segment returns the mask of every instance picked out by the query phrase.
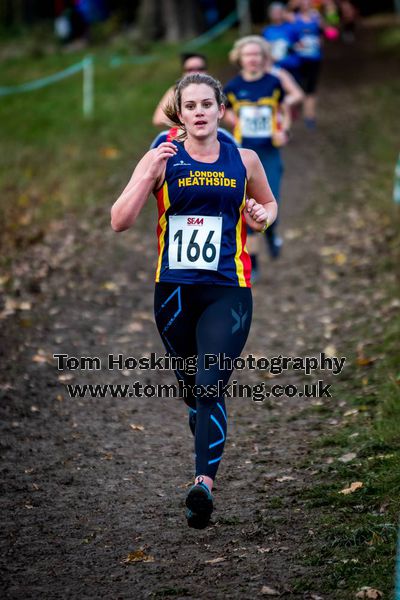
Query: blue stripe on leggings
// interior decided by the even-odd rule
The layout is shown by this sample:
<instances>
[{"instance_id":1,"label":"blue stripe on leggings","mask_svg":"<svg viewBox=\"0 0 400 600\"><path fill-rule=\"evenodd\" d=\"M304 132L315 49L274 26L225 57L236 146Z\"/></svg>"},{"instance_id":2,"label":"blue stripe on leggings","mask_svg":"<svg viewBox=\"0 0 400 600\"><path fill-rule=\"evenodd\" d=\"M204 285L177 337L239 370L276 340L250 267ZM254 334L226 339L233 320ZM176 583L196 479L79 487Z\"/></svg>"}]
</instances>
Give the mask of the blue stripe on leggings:
<instances>
[{"instance_id":1,"label":"blue stripe on leggings","mask_svg":"<svg viewBox=\"0 0 400 600\"><path fill-rule=\"evenodd\" d=\"M212 415L211 414L211 418L215 423L219 429L222 435L222 438L219 440L209 445L209 449L210 449L224 442L225 440L225 435L223 430L220 424L216 418Z\"/></svg>"},{"instance_id":2,"label":"blue stripe on leggings","mask_svg":"<svg viewBox=\"0 0 400 600\"><path fill-rule=\"evenodd\" d=\"M225 421L226 422L227 422L227 418L226 414L223 409L222 405L219 403L217 403L217 405L222 413L224 417Z\"/></svg>"}]
</instances>

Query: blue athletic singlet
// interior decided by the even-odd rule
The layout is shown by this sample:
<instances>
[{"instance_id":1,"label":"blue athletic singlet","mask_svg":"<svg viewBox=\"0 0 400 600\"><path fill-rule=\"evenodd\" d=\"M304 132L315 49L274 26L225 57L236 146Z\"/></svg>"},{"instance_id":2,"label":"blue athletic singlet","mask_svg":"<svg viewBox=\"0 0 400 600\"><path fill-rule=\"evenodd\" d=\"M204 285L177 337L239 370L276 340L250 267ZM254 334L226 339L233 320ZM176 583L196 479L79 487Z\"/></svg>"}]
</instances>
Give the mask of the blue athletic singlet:
<instances>
[{"instance_id":1,"label":"blue athletic singlet","mask_svg":"<svg viewBox=\"0 0 400 600\"><path fill-rule=\"evenodd\" d=\"M273 24L268 26L263 30L262 35L271 45L271 52L274 63L278 66L293 72L300 66L300 59L294 50L294 46L299 40L299 33L292 23L285 22L281 24Z\"/></svg>"},{"instance_id":2,"label":"blue athletic singlet","mask_svg":"<svg viewBox=\"0 0 400 600\"><path fill-rule=\"evenodd\" d=\"M256 81L247 81L240 74L228 83L224 90L228 100L228 106L232 108L239 118L234 130L234 137L243 147L252 149L257 152L261 147L273 146L272 138L277 129L277 119L279 106L285 94L279 78L270 73L266 73Z\"/></svg>"},{"instance_id":3,"label":"blue athletic singlet","mask_svg":"<svg viewBox=\"0 0 400 600\"><path fill-rule=\"evenodd\" d=\"M155 282L199 283L246 287L250 287L251 263L246 246L246 224L243 212L245 207L246 191L246 170L238 150L233 144L220 142L220 156L215 163L206 163L195 160L187 153L182 143L174 142L178 149L176 155L167 161L164 184L156 193L158 208L158 259Z\"/></svg>"},{"instance_id":4,"label":"blue athletic singlet","mask_svg":"<svg viewBox=\"0 0 400 600\"><path fill-rule=\"evenodd\" d=\"M301 44L296 51L302 60L313 60L318 61L322 59L321 40L322 28L319 13L314 12L310 21L304 19L299 15L297 15L293 26L296 28Z\"/></svg>"}]
</instances>

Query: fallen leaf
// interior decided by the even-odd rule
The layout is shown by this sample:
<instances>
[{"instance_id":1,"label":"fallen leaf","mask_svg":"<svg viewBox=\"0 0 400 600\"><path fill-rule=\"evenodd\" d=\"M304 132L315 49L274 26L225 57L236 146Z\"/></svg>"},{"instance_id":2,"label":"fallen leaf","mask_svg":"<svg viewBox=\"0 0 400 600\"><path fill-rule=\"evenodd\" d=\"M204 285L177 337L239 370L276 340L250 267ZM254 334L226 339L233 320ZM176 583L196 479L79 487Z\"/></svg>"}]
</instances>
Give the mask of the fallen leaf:
<instances>
[{"instance_id":1,"label":"fallen leaf","mask_svg":"<svg viewBox=\"0 0 400 600\"><path fill-rule=\"evenodd\" d=\"M113 147L102 147L100 150L100 155L105 158L110 159L115 159L120 155L120 151L117 148Z\"/></svg>"},{"instance_id":2,"label":"fallen leaf","mask_svg":"<svg viewBox=\"0 0 400 600\"><path fill-rule=\"evenodd\" d=\"M73 379L73 375L71 374L62 374L58 376L58 380L61 382L71 381Z\"/></svg>"},{"instance_id":3,"label":"fallen leaf","mask_svg":"<svg viewBox=\"0 0 400 600\"><path fill-rule=\"evenodd\" d=\"M358 409L351 409L347 411L343 414L344 417L356 415L358 414Z\"/></svg>"},{"instance_id":4,"label":"fallen leaf","mask_svg":"<svg viewBox=\"0 0 400 600\"><path fill-rule=\"evenodd\" d=\"M107 452L105 453L104 453L101 459L102 460L113 460L113 453L111 452Z\"/></svg>"},{"instance_id":5,"label":"fallen leaf","mask_svg":"<svg viewBox=\"0 0 400 600\"><path fill-rule=\"evenodd\" d=\"M359 355L356 360L356 364L359 366L368 366L372 365L375 361L376 359L371 357L367 357L362 355Z\"/></svg>"},{"instance_id":6,"label":"fallen leaf","mask_svg":"<svg viewBox=\"0 0 400 600\"><path fill-rule=\"evenodd\" d=\"M362 487L363 487L363 483L359 481L351 483L351 485L347 488L345 488L339 491L339 493L341 493L345 495L347 495L356 491Z\"/></svg>"},{"instance_id":7,"label":"fallen leaf","mask_svg":"<svg viewBox=\"0 0 400 600\"><path fill-rule=\"evenodd\" d=\"M276 481L281 482L295 480L295 477L291 476L283 476L281 477L276 479Z\"/></svg>"},{"instance_id":8,"label":"fallen leaf","mask_svg":"<svg viewBox=\"0 0 400 600\"><path fill-rule=\"evenodd\" d=\"M49 361L49 359L46 355L38 353L39 354L35 354L32 358L32 361L38 363L45 363Z\"/></svg>"},{"instance_id":9,"label":"fallen leaf","mask_svg":"<svg viewBox=\"0 0 400 600\"><path fill-rule=\"evenodd\" d=\"M356 453L352 452L345 454L338 458L338 460L344 463L350 462L352 460L357 457Z\"/></svg>"},{"instance_id":10,"label":"fallen leaf","mask_svg":"<svg viewBox=\"0 0 400 600\"><path fill-rule=\"evenodd\" d=\"M0 276L0 287L2 287L10 280L10 276L11 275L8 274Z\"/></svg>"},{"instance_id":11,"label":"fallen leaf","mask_svg":"<svg viewBox=\"0 0 400 600\"><path fill-rule=\"evenodd\" d=\"M136 562L154 562L154 557L145 553L143 549L140 549L129 553L126 558L121 561L123 563L128 563L128 564Z\"/></svg>"},{"instance_id":12,"label":"fallen leaf","mask_svg":"<svg viewBox=\"0 0 400 600\"><path fill-rule=\"evenodd\" d=\"M143 326L141 323L137 322L134 322L127 325L126 330L127 331L131 333L140 332L138 331L143 331Z\"/></svg>"},{"instance_id":13,"label":"fallen leaf","mask_svg":"<svg viewBox=\"0 0 400 600\"><path fill-rule=\"evenodd\" d=\"M144 426L135 424L131 423L133 424L130 424L130 428L133 430L144 431Z\"/></svg>"},{"instance_id":14,"label":"fallen leaf","mask_svg":"<svg viewBox=\"0 0 400 600\"><path fill-rule=\"evenodd\" d=\"M337 350L335 346L333 345L328 345L324 350L325 355L330 356L328 357L333 357L337 356Z\"/></svg>"},{"instance_id":15,"label":"fallen leaf","mask_svg":"<svg viewBox=\"0 0 400 600\"><path fill-rule=\"evenodd\" d=\"M105 282L100 287L109 291L118 291L119 289L118 285L113 282L109 281Z\"/></svg>"},{"instance_id":16,"label":"fallen leaf","mask_svg":"<svg viewBox=\"0 0 400 600\"><path fill-rule=\"evenodd\" d=\"M325 246L320 248L320 255L325 257L326 256L330 256L336 253L336 248L332 247Z\"/></svg>"},{"instance_id":17,"label":"fallen leaf","mask_svg":"<svg viewBox=\"0 0 400 600\"><path fill-rule=\"evenodd\" d=\"M191 480L187 482L179 485L178 487L182 489L188 488L189 487L193 485L193 480Z\"/></svg>"},{"instance_id":18,"label":"fallen leaf","mask_svg":"<svg viewBox=\"0 0 400 600\"><path fill-rule=\"evenodd\" d=\"M264 585L261 590L261 594L266 595L279 595L279 592L276 590L268 586Z\"/></svg>"},{"instance_id":19,"label":"fallen leaf","mask_svg":"<svg viewBox=\"0 0 400 600\"><path fill-rule=\"evenodd\" d=\"M383 593L381 591L368 586L363 586L357 593L355 598L362 599L377 600L383 597Z\"/></svg>"},{"instance_id":20,"label":"fallen leaf","mask_svg":"<svg viewBox=\"0 0 400 600\"><path fill-rule=\"evenodd\" d=\"M324 269L322 273L323 277L328 281L332 282L337 280L338 279L338 275L332 270L328 269Z\"/></svg>"},{"instance_id":21,"label":"fallen leaf","mask_svg":"<svg viewBox=\"0 0 400 600\"><path fill-rule=\"evenodd\" d=\"M339 253L341 252L334 254L334 263L339 266L341 266L347 262L347 256L343 253Z\"/></svg>"},{"instance_id":22,"label":"fallen leaf","mask_svg":"<svg viewBox=\"0 0 400 600\"><path fill-rule=\"evenodd\" d=\"M205 561L205 564L216 564L222 562L226 560L224 557L218 557L214 559L212 559Z\"/></svg>"}]
</instances>

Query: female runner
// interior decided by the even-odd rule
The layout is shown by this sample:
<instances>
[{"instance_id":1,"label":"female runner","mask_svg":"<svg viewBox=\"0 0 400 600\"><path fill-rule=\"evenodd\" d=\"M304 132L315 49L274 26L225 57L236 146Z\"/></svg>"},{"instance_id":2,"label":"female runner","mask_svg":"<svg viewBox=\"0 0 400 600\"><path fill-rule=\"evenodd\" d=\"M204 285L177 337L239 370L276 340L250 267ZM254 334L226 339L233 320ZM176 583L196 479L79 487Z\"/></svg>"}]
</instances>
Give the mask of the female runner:
<instances>
[{"instance_id":1,"label":"female runner","mask_svg":"<svg viewBox=\"0 0 400 600\"><path fill-rule=\"evenodd\" d=\"M242 147L256 151L266 172L274 196L279 201L280 186L283 168L279 147L287 143L290 118L289 108L290 94L286 97L283 83L277 73L271 72L268 66L270 59L270 47L267 41L260 36L251 35L237 40L230 54L230 61L240 67L240 73L226 85L224 90L228 100L228 109L225 116L226 123L233 128L234 136ZM271 256L275 258L279 257L282 242L276 231L276 223L266 231L266 238ZM253 282L258 279L257 245L252 238L250 251L253 270ZM281 110L284 114L283 127L279 127L279 117ZM293 82L297 90L297 85Z\"/></svg>"},{"instance_id":2,"label":"female runner","mask_svg":"<svg viewBox=\"0 0 400 600\"><path fill-rule=\"evenodd\" d=\"M227 413L221 386L228 383L232 370L219 368L218 364L206 369L205 354L222 355L233 359L239 356L247 339L252 315L252 301L250 277L251 266L246 247L246 223L256 231L263 231L276 219L277 205L266 178L264 170L255 152L218 141L217 136L218 123L225 111L224 98L220 83L209 75L192 74L183 78L177 86L173 105L166 110L168 117L186 131L184 142L165 142L147 152L137 165L128 184L111 209L111 226L116 231L124 231L133 225L151 193L156 195L158 206L158 259L155 277L155 320L166 350L170 355L185 358L197 356L197 372L194 376L176 370L177 380L183 380L187 393L184 399L196 418L191 420L195 435L195 481L186 498L188 526L205 528L213 509L212 487L222 456L227 432Z\"/></svg>"}]
</instances>

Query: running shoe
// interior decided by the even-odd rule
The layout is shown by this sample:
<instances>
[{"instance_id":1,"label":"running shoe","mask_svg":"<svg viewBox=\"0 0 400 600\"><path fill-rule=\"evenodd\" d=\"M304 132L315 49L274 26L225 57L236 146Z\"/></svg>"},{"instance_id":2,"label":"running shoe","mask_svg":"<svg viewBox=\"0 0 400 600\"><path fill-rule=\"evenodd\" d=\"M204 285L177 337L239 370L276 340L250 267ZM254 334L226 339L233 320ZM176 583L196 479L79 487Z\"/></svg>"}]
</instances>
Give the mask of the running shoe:
<instances>
[{"instance_id":1,"label":"running shoe","mask_svg":"<svg viewBox=\"0 0 400 600\"><path fill-rule=\"evenodd\" d=\"M211 514L213 511L213 497L207 485L201 480L191 487L188 493L186 500L187 511L186 516L189 527L199 529L203 529L208 525Z\"/></svg>"},{"instance_id":2,"label":"running shoe","mask_svg":"<svg viewBox=\"0 0 400 600\"><path fill-rule=\"evenodd\" d=\"M307 129L311 130L315 130L316 128L316 120L312 118L305 118L304 120L305 126L306 124Z\"/></svg>"}]
</instances>

